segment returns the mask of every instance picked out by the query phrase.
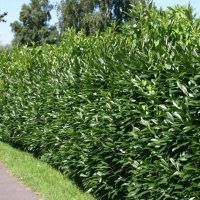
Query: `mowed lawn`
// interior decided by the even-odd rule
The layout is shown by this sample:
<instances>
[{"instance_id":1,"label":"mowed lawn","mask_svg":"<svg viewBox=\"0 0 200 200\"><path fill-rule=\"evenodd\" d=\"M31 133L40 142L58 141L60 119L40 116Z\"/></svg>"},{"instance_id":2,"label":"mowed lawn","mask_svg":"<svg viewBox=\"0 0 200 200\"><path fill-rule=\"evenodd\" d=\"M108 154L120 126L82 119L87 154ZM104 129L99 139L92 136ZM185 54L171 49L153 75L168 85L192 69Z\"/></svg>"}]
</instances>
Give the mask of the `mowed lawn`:
<instances>
[{"instance_id":1,"label":"mowed lawn","mask_svg":"<svg viewBox=\"0 0 200 200\"><path fill-rule=\"evenodd\" d=\"M0 161L2 161L10 172L18 178L20 182L29 187L33 191L40 194L41 197L45 200L94 200L94 198L89 194L83 192L79 190L73 182L69 180L60 173L47 164L40 161L34 158L31 154L23 152L12 147L4 143L0 142Z\"/></svg>"}]
</instances>

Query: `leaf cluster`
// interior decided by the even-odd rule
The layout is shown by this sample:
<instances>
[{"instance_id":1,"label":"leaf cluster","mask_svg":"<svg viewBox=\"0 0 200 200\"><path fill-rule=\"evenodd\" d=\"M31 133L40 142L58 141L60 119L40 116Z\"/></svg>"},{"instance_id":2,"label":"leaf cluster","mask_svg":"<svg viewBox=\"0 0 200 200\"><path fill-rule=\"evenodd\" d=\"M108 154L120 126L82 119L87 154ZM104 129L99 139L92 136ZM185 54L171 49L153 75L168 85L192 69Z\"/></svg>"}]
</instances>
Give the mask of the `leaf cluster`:
<instances>
[{"instance_id":1,"label":"leaf cluster","mask_svg":"<svg viewBox=\"0 0 200 200\"><path fill-rule=\"evenodd\" d=\"M7 21L3 18L7 15L7 12L2 12L4 13L0 13L0 22L5 22Z\"/></svg>"}]
</instances>

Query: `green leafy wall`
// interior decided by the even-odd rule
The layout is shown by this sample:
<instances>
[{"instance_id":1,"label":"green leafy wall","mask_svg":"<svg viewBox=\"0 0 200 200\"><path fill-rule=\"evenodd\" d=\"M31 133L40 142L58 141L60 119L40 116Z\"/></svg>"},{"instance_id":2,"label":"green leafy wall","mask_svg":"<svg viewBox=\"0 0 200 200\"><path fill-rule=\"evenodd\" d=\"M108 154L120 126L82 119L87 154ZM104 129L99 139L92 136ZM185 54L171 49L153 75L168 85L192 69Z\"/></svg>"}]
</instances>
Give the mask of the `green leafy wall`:
<instances>
[{"instance_id":1,"label":"green leafy wall","mask_svg":"<svg viewBox=\"0 0 200 200\"><path fill-rule=\"evenodd\" d=\"M48 45L34 48L17 48L10 52L0 52L0 113L0 139L15 146L31 152L72 178L85 190L94 194L100 199L128 200L139 199L198 199L200 195L200 94L200 56L200 27L199 20L193 16L191 8L178 7L170 8L166 11L157 10L153 7L144 10L140 6L133 8L131 15L133 20L122 27L119 34L111 29L100 35L88 37L81 33L77 35L72 31L68 32L61 44L52 46Z\"/></svg>"}]
</instances>

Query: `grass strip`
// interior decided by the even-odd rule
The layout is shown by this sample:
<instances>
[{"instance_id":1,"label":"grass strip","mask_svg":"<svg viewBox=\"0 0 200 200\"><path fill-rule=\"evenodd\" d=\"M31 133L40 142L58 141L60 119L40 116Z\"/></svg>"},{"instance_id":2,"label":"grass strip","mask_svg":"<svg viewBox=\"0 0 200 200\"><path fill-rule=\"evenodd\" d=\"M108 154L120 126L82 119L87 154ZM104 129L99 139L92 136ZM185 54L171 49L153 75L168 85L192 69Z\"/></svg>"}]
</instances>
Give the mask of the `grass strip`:
<instances>
[{"instance_id":1,"label":"grass strip","mask_svg":"<svg viewBox=\"0 0 200 200\"><path fill-rule=\"evenodd\" d=\"M95 200L90 194L84 193L78 189L76 185L65 177L60 173L47 164L40 161L34 158L31 154L23 152L12 147L7 144L0 142L0 159L5 165L9 171L13 173L23 184L27 186L35 192L40 194L41 197L46 200Z\"/></svg>"}]
</instances>

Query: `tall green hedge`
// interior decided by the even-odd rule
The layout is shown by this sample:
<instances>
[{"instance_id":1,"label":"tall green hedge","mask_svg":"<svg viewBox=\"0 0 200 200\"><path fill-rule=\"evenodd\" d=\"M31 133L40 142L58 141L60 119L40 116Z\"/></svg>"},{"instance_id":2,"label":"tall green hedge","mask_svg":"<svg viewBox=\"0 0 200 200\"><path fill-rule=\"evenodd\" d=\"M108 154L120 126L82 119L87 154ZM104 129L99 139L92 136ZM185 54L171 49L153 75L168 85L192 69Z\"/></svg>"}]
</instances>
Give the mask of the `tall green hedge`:
<instances>
[{"instance_id":1,"label":"tall green hedge","mask_svg":"<svg viewBox=\"0 0 200 200\"><path fill-rule=\"evenodd\" d=\"M198 200L200 196L200 38L200 20L194 17L191 8L180 7L170 8L166 11L158 10L152 6L145 9L138 6L133 8L131 14L132 20L116 32L111 29L100 35L88 37L81 33L77 35L71 30L67 33L61 44L57 45L32 48L25 47L17 48L10 52L0 52L0 139L15 146L31 152L72 178L85 190L92 193L102 200L140 200L169 199Z\"/></svg>"}]
</instances>

